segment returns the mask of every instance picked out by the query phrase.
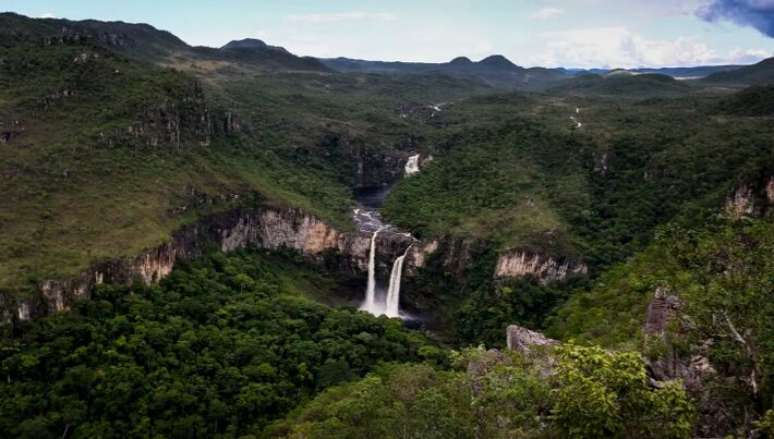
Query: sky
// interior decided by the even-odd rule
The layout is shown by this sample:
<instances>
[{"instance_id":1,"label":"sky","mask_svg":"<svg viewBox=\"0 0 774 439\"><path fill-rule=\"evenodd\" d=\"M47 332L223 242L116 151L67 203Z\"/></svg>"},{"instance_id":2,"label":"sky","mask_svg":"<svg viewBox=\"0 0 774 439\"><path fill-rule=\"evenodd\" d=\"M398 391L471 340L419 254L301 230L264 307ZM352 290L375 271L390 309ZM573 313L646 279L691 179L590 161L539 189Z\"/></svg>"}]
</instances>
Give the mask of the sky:
<instances>
[{"instance_id":1,"label":"sky","mask_svg":"<svg viewBox=\"0 0 774 439\"><path fill-rule=\"evenodd\" d=\"M626 68L726 64L749 64L774 55L774 0L395 0L385 1L355 0L143 0L121 1L85 0L0 0L0 9L35 17L112 20L147 23L173 33L190 44L218 47L234 39L259 38L270 44L282 46L299 55L322 57L346 57L373 60L443 62L462 55L477 60L492 54L502 54L521 66Z\"/></svg>"}]
</instances>

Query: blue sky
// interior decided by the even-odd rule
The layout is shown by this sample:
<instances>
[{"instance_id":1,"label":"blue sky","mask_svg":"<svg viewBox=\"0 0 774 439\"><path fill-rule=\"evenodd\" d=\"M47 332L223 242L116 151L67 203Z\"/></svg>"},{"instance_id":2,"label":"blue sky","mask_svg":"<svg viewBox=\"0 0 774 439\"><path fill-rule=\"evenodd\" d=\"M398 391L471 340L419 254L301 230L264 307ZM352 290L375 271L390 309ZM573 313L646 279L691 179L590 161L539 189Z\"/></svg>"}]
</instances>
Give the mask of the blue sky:
<instances>
[{"instance_id":1,"label":"blue sky","mask_svg":"<svg viewBox=\"0 0 774 439\"><path fill-rule=\"evenodd\" d=\"M0 0L0 9L32 16L145 22L174 33L190 44L220 46L233 39L255 37L287 48L296 54L324 57L343 56L368 59L439 62L462 56L478 59L498 52L523 66L610 67L639 67L734 63L751 63L774 54L774 0L394 0L390 1L346 0L192 0L186 1L138 0L115 2L88 0Z\"/></svg>"}]
</instances>

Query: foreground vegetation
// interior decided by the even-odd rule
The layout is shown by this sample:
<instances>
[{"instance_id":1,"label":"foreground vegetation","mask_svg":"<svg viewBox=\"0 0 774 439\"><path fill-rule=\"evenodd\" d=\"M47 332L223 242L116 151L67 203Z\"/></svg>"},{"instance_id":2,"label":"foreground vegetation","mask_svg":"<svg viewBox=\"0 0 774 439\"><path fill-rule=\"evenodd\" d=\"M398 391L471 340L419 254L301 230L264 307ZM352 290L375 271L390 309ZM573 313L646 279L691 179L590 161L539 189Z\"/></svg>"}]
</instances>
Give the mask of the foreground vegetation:
<instances>
[{"instance_id":1,"label":"foreground vegetation","mask_svg":"<svg viewBox=\"0 0 774 439\"><path fill-rule=\"evenodd\" d=\"M419 333L403 330L400 321L374 317L354 310L326 308L304 295L333 295L337 285L289 256L282 257L248 252L225 257L217 254L177 270L158 287L129 289L109 286L98 289L91 300L82 302L71 312L24 324L16 338L4 338L0 352L3 380L0 384L0 436L21 438L98 437L241 437L258 431L322 389L361 376L382 361L426 361L443 366L446 356Z\"/></svg>"},{"instance_id":2,"label":"foreground vegetation","mask_svg":"<svg viewBox=\"0 0 774 439\"><path fill-rule=\"evenodd\" d=\"M460 355L434 345L420 334L402 329L401 322L346 309L334 310L310 301L305 295L335 294L336 284L291 256L248 251L228 256L217 254L178 269L156 288L101 287L91 300L80 302L72 312L23 324L16 338L4 340L0 352L2 369L0 431L3 436L25 438L70 437L236 437L288 435L294 437L473 437L567 437L686 437L692 427L692 407L679 384L670 384L658 390L648 387L643 362L637 354L611 354L599 350L571 346L557 350L559 361L554 367L546 353L530 357L473 350ZM378 366L375 372L362 380L358 379ZM321 397L304 403L323 390ZM292 409L291 417L277 422ZM546 375L545 367L557 369Z\"/></svg>"},{"instance_id":3,"label":"foreground vegetation","mask_svg":"<svg viewBox=\"0 0 774 439\"><path fill-rule=\"evenodd\" d=\"M391 365L382 367L363 380L329 389L307 405L296 411L286 420L270 427L270 435L293 438L360 438L374 435L384 438L472 438L476 437L495 438L687 438L691 435L694 410L679 383L670 383L659 389L649 388L643 363L636 353L607 353L599 349L568 346L558 349L556 365L550 366L547 358L533 355L529 358L513 353L502 354L475 349L464 352L458 359L458 367L448 371L440 371L426 365Z\"/></svg>"}]
</instances>

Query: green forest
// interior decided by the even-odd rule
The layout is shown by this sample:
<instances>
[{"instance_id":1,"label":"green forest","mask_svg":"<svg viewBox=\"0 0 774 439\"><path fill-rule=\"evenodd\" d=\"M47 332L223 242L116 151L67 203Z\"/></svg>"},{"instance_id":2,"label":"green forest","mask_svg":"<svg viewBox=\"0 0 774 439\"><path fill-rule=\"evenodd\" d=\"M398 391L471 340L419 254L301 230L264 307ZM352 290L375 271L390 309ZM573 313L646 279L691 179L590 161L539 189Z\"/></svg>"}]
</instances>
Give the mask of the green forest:
<instances>
[{"instance_id":1,"label":"green forest","mask_svg":"<svg viewBox=\"0 0 774 439\"><path fill-rule=\"evenodd\" d=\"M178 269L157 287L136 289L105 287L96 291L90 300L81 302L69 313L27 323L16 329L21 336L3 340L0 357L3 370L0 437L57 438L71 430L73 437L87 438L152 437L242 437L259 434L262 428L327 387L360 377L382 362L421 362L442 366L448 363L448 355L420 333L403 330L400 321L374 317L349 309L331 309L305 296L310 284L319 288L336 288L290 255L280 256L253 251L229 255L216 254Z\"/></svg>"},{"instance_id":2,"label":"green forest","mask_svg":"<svg viewBox=\"0 0 774 439\"><path fill-rule=\"evenodd\" d=\"M389 62L306 57L249 37L218 48L197 46L147 24L28 17L0 11L0 438L250 438L541 439L774 438L774 57L756 64L647 69L521 67L500 55L435 63ZM384 310L365 306L370 293L385 304Z\"/></svg>"}]
</instances>

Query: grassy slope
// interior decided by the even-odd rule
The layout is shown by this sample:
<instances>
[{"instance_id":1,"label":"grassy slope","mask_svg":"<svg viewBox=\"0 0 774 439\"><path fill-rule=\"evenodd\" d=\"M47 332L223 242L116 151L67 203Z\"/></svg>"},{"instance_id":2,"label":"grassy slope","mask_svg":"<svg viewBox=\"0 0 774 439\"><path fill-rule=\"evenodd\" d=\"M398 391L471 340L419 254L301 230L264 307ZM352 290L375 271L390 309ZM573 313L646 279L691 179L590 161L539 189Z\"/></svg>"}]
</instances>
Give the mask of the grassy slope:
<instances>
[{"instance_id":1,"label":"grassy slope","mask_svg":"<svg viewBox=\"0 0 774 439\"><path fill-rule=\"evenodd\" d=\"M311 170L302 176L272 153L258 148L250 137L217 138L208 148L189 140L180 150L168 144L156 147L138 146L124 139L111 146L101 139L131 125L144 110L187 101L193 80L190 76L130 62L96 48L77 45L44 48L17 46L4 50L3 56L8 57L3 77L9 87L3 87L0 112L7 121L20 120L26 130L0 149L0 169L9 177L2 189L2 261L0 276L2 287L19 287L27 277L58 277L72 275L100 258L133 255L166 239L173 230L213 207L191 211L183 216L170 213L182 205L194 205L193 191L213 197L235 193L257 192L273 202L301 206L346 228L349 196L344 187ZM74 92L74 96L60 97L45 105L44 98L63 90ZM85 63L72 62L81 53L98 54Z\"/></svg>"},{"instance_id":2,"label":"grassy slope","mask_svg":"<svg viewBox=\"0 0 774 439\"><path fill-rule=\"evenodd\" d=\"M373 151L389 154L409 136L419 136L426 120L419 118L400 118L400 104L409 101L427 104L482 90L482 85L443 77L418 77L410 81L366 75L336 75L313 73L262 73L225 70L180 72L134 61L87 43L70 43L45 46L37 42L4 40L0 98L0 119L6 128L20 121L23 131L8 144L0 145L0 172L7 177L0 202L0 289L17 289L40 279L69 277L102 258L134 255L167 239L173 231L209 212L252 200L301 207L343 229L350 228L349 209L356 162L349 144L326 146L319 142L328 133L343 133ZM238 135L215 135L211 144L203 147L197 134L183 130L181 145L147 146L144 138L134 138L125 131L149 114L176 109L194 119L206 105L215 124L221 124L226 110L236 114L243 128ZM235 201L231 194L258 194ZM203 97L196 81L204 83ZM75 60L86 53L84 62Z\"/></svg>"},{"instance_id":3,"label":"grassy slope","mask_svg":"<svg viewBox=\"0 0 774 439\"><path fill-rule=\"evenodd\" d=\"M440 156L418 176L401 182L388 200L384 211L392 222L432 235L467 234L497 242L502 247L529 247L542 242L544 251L554 252L556 243L546 239L546 232L565 237L562 249L573 248L596 266L605 266L646 246L656 225L669 221L680 210L697 207L715 208L738 180L757 171L772 160L771 126L761 118L715 116L716 99L712 98L653 99L641 101L624 101L602 98L514 97L475 98L452 105L442 116L443 131L436 139ZM582 129L574 129L571 115L584 123Z\"/></svg>"},{"instance_id":4,"label":"grassy slope","mask_svg":"<svg viewBox=\"0 0 774 439\"><path fill-rule=\"evenodd\" d=\"M583 204L584 180L575 178L581 165L571 158L555 160L567 149L579 147L570 137L563 137L542 128L531 120L516 120L501 127L494 133L472 132L469 137L459 141L465 144L458 149L452 149L424 172L401 183L385 207L385 213L400 225L423 235L442 235L446 233L491 239L502 247L533 245L548 250L545 245L548 237L553 235L557 253L567 254L569 249L562 247L560 235L566 232L566 226L555 207L550 205L549 199L563 199L569 203ZM565 174L566 178L551 179L547 173L547 166ZM486 141L494 137L496 141Z\"/></svg>"}]
</instances>

